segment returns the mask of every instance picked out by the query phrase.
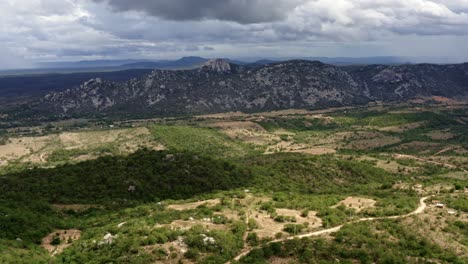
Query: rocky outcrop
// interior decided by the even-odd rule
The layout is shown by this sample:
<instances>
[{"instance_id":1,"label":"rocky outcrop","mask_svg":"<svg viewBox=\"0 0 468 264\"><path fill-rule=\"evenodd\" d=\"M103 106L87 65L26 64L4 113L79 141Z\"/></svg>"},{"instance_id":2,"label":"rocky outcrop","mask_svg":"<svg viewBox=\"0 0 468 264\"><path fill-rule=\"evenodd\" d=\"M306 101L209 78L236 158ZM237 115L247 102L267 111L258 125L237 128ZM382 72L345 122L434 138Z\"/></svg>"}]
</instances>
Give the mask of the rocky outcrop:
<instances>
[{"instance_id":1,"label":"rocky outcrop","mask_svg":"<svg viewBox=\"0 0 468 264\"><path fill-rule=\"evenodd\" d=\"M220 72L229 72L231 71L231 67L230 63L226 60L220 59L213 59L208 61L203 65L202 69L203 68L207 68L213 71Z\"/></svg>"}]
</instances>

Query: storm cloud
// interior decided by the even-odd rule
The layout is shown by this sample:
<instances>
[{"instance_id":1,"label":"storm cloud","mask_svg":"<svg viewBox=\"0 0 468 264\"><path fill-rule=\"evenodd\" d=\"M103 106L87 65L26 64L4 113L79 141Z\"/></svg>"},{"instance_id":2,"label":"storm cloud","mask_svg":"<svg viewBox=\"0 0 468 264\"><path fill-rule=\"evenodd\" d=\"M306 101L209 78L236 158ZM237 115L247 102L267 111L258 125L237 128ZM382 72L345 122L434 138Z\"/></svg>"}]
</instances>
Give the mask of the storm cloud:
<instances>
[{"instance_id":1,"label":"storm cloud","mask_svg":"<svg viewBox=\"0 0 468 264\"><path fill-rule=\"evenodd\" d=\"M121 11L142 11L150 15L170 20L180 21L195 20L212 19L237 22L243 24L270 22L281 20L287 16L288 12L298 6L303 1L299 0L130 0L93 0L97 2L105 2L111 6L114 10Z\"/></svg>"}]
</instances>

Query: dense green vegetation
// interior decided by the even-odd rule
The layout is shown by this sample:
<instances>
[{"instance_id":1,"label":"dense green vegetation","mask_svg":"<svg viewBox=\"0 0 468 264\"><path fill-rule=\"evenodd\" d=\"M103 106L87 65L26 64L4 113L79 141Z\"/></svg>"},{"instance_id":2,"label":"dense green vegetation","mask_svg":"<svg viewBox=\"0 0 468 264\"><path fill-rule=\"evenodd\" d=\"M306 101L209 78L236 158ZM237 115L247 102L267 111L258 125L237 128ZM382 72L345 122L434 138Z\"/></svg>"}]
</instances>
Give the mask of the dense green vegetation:
<instances>
[{"instance_id":1,"label":"dense green vegetation","mask_svg":"<svg viewBox=\"0 0 468 264\"><path fill-rule=\"evenodd\" d=\"M260 175L258 184L263 186L265 190L276 191L286 190L295 191L299 191L307 193L336 193L339 191L364 191L361 185L367 185L373 183L379 186L384 183L390 183L398 179L398 177L390 174L381 169L375 168L363 162L351 161L337 159L331 156L314 156L290 153L280 153L276 155L265 155L252 158L246 161L249 167L252 167ZM372 184L368 186L372 189Z\"/></svg>"},{"instance_id":2,"label":"dense green vegetation","mask_svg":"<svg viewBox=\"0 0 468 264\"><path fill-rule=\"evenodd\" d=\"M244 143L231 140L230 138L214 129L206 128L201 128L186 126L152 126L151 131L157 141L162 143L170 149L178 151L188 151L198 153L202 153L206 155L212 155L224 157L235 157L248 154L260 154L253 149L254 148Z\"/></svg>"},{"instance_id":3,"label":"dense green vegetation","mask_svg":"<svg viewBox=\"0 0 468 264\"><path fill-rule=\"evenodd\" d=\"M1 179L1 196L27 194L31 197L40 197L51 203L97 203L129 200L152 201L171 198L176 199L187 198L200 193L244 186L251 180L250 171L225 160L219 160L188 153L176 153L142 150L128 156L107 156L73 165L66 165L51 169L34 169L6 176Z\"/></svg>"},{"instance_id":4,"label":"dense green vegetation","mask_svg":"<svg viewBox=\"0 0 468 264\"><path fill-rule=\"evenodd\" d=\"M54 169L35 169L5 176L0 179L0 237L11 239L21 238L22 240L37 243L48 232L55 228L62 226L57 215L50 207L49 203L73 203L106 204L117 208L143 202L157 201L170 198L175 199L187 198L200 193L239 187L249 183L252 174L247 170L227 161L201 157L188 153L170 154L166 152L159 152L143 150L126 157L104 157L74 165L61 166Z\"/></svg>"}]
</instances>

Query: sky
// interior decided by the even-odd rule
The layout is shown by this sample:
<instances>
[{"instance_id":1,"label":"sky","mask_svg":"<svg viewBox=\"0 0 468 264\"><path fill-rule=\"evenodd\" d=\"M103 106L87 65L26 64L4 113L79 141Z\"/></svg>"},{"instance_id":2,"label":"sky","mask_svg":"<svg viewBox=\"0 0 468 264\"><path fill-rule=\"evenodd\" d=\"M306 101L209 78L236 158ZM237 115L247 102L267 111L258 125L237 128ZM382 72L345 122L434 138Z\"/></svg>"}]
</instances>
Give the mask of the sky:
<instances>
[{"instance_id":1,"label":"sky","mask_svg":"<svg viewBox=\"0 0 468 264\"><path fill-rule=\"evenodd\" d=\"M468 0L0 0L0 49L2 53L0 68L14 68L27 67L42 61L65 61L111 59L172 59L188 56L235 58L333 57L354 57L391 56L437 58L446 57L455 62L468 61Z\"/></svg>"}]
</instances>

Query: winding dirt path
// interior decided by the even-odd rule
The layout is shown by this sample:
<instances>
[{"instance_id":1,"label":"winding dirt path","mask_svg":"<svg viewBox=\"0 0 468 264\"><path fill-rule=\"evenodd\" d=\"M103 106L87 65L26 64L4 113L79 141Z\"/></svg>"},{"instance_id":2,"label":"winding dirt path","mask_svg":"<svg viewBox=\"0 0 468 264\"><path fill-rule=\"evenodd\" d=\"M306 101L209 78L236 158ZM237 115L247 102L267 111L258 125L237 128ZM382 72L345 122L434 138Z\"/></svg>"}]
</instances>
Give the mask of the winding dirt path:
<instances>
[{"instance_id":1,"label":"winding dirt path","mask_svg":"<svg viewBox=\"0 0 468 264\"><path fill-rule=\"evenodd\" d=\"M419 202L419 207L414 211L408 214L395 216L383 217L375 217L363 218L353 221L347 223L347 224L351 223L355 223L369 221L388 219L398 219L408 217L414 215L421 214L425 210L427 206L424 201L430 197L422 197ZM344 225L344 224L332 228L326 229L305 234L295 236L291 236L286 238L281 239L273 240L267 243L268 244L290 240L297 238L301 238L319 236L324 234L328 234L336 232L340 230ZM243 251L233 259L237 261L251 252L255 248L251 248ZM225 264L230 264L230 261Z\"/></svg>"},{"instance_id":2,"label":"winding dirt path","mask_svg":"<svg viewBox=\"0 0 468 264\"><path fill-rule=\"evenodd\" d=\"M415 160L428 163L445 167L451 169L459 169L466 173L468 172L468 171L462 168L456 166L452 164L438 162L425 159L417 157L411 155L399 154L395 154L394 157L398 159L399 158L403 158ZM436 155L439 153L435 154Z\"/></svg>"}]
</instances>

